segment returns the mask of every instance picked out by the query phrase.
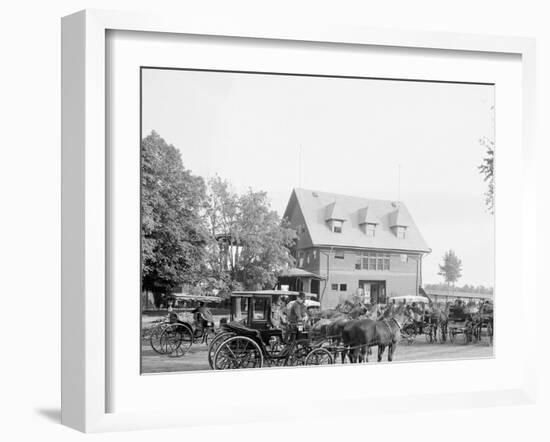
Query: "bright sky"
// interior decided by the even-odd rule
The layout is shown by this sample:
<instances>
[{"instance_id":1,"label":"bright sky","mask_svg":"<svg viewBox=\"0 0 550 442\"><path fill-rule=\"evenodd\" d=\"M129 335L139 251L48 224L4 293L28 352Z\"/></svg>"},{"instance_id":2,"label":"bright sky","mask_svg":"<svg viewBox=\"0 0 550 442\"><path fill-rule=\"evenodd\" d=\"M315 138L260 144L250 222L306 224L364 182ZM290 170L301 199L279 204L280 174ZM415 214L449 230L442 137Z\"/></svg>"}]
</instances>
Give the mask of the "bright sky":
<instances>
[{"instance_id":1,"label":"bright sky","mask_svg":"<svg viewBox=\"0 0 550 442\"><path fill-rule=\"evenodd\" d=\"M424 283L442 282L437 269L445 250L453 249L463 261L463 276L457 284L494 285L494 217L486 212L484 205L485 184L477 169L485 150L478 142L481 137L493 137L492 107L495 103L493 86L378 80L304 77L147 69L143 71L143 96L142 115L143 137L155 130L168 142L180 150L185 167L206 178L218 175L231 181L236 191L243 192L248 188L267 191L274 209L282 215L294 186L372 198L396 200L399 192L432 251L424 260Z\"/></svg>"}]
</instances>

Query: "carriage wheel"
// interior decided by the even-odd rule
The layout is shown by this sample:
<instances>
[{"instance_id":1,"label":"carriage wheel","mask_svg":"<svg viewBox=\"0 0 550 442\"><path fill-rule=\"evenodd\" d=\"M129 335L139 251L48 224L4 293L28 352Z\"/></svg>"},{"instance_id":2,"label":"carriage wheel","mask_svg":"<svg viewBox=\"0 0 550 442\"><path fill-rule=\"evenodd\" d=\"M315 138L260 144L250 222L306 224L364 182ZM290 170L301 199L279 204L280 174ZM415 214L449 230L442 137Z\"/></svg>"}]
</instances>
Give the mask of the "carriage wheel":
<instances>
[{"instance_id":1,"label":"carriage wheel","mask_svg":"<svg viewBox=\"0 0 550 442\"><path fill-rule=\"evenodd\" d=\"M188 326L181 324L169 324L163 331L160 338L160 347L164 353L172 357L180 357L186 354L192 345L194 338L192 330Z\"/></svg>"},{"instance_id":2,"label":"carriage wheel","mask_svg":"<svg viewBox=\"0 0 550 442\"><path fill-rule=\"evenodd\" d=\"M290 366L298 366L305 365L305 361L307 356L310 352L310 348L304 344L300 343L296 343L294 348L292 352L289 356L287 360L285 365Z\"/></svg>"},{"instance_id":3,"label":"carriage wheel","mask_svg":"<svg viewBox=\"0 0 550 442\"><path fill-rule=\"evenodd\" d=\"M217 336L217 334L214 328L209 328L204 338L204 343L208 346L211 341Z\"/></svg>"},{"instance_id":4,"label":"carriage wheel","mask_svg":"<svg viewBox=\"0 0 550 442\"><path fill-rule=\"evenodd\" d=\"M234 336L225 340L220 344L215 353L213 366L214 370L234 369L257 368L262 367L263 363L263 354L258 344L251 338L244 336Z\"/></svg>"},{"instance_id":5,"label":"carriage wheel","mask_svg":"<svg viewBox=\"0 0 550 442\"><path fill-rule=\"evenodd\" d=\"M305 359L305 365L331 365L335 362L331 354L327 349L323 348L317 348L310 351L307 355Z\"/></svg>"},{"instance_id":6,"label":"carriage wheel","mask_svg":"<svg viewBox=\"0 0 550 442\"><path fill-rule=\"evenodd\" d=\"M151 333L149 339L150 344L152 348L155 352L160 354L164 354L163 350L161 346L160 338L164 329L170 324L166 322L164 323L158 324L152 328Z\"/></svg>"},{"instance_id":7,"label":"carriage wheel","mask_svg":"<svg viewBox=\"0 0 550 442\"><path fill-rule=\"evenodd\" d=\"M401 336L406 342L406 343L410 345L410 344L414 343L416 335L415 332L414 326L411 324L406 324L401 331Z\"/></svg>"},{"instance_id":8,"label":"carriage wheel","mask_svg":"<svg viewBox=\"0 0 550 442\"><path fill-rule=\"evenodd\" d=\"M222 342L227 339L236 335L232 332L222 332L213 337L210 341L210 343L208 346L208 360L210 368L213 369L214 367L214 356L216 351Z\"/></svg>"},{"instance_id":9,"label":"carriage wheel","mask_svg":"<svg viewBox=\"0 0 550 442\"><path fill-rule=\"evenodd\" d=\"M449 338L450 342L454 344L456 339L455 337L456 335L456 331L454 329L450 329L452 330L449 330Z\"/></svg>"}]
</instances>

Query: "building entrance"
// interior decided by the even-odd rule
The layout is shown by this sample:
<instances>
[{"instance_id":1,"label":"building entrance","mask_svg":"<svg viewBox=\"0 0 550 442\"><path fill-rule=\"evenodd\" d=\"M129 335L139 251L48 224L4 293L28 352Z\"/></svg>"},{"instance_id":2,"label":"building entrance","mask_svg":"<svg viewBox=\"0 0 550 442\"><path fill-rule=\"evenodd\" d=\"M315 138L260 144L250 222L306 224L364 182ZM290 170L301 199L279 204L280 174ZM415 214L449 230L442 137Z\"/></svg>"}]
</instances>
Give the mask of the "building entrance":
<instances>
[{"instance_id":1,"label":"building entrance","mask_svg":"<svg viewBox=\"0 0 550 442\"><path fill-rule=\"evenodd\" d=\"M379 304L386 303L387 300L386 295L386 281L371 281L359 280L359 288L363 290L365 302L369 302L372 304Z\"/></svg>"}]
</instances>

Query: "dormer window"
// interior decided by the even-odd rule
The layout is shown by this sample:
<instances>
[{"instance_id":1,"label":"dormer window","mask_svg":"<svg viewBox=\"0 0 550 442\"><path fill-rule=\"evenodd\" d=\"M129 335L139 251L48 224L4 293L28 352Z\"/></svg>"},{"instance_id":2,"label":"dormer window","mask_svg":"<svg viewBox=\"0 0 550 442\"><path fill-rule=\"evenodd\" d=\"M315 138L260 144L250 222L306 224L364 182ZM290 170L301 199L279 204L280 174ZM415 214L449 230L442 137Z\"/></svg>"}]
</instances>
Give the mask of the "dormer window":
<instances>
[{"instance_id":1,"label":"dormer window","mask_svg":"<svg viewBox=\"0 0 550 442\"><path fill-rule=\"evenodd\" d=\"M335 202L328 205L325 210L325 220L332 233L342 233L343 229L343 223L348 219L340 206Z\"/></svg>"},{"instance_id":2,"label":"dormer window","mask_svg":"<svg viewBox=\"0 0 550 442\"><path fill-rule=\"evenodd\" d=\"M335 233L342 233L343 223L343 221L339 220L331 220L330 225L331 223L331 231Z\"/></svg>"},{"instance_id":3,"label":"dormer window","mask_svg":"<svg viewBox=\"0 0 550 442\"><path fill-rule=\"evenodd\" d=\"M403 239L406 237L406 233L407 227L411 225L411 221L409 216L407 212L402 208L398 207L395 211L390 214L390 226L392 230L398 239Z\"/></svg>"},{"instance_id":4,"label":"dormer window","mask_svg":"<svg viewBox=\"0 0 550 442\"><path fill-rule=\"evenodd\" d=\"M366 223L365 226L365 232L368 237L374 237L375 235L376 224L372 223Z\"/></svg>"},{"instance_id":5,"label":"dormer window","mask_svg":"<svg viewBox=\"0 0 550 442\"><path fill-rule=\"evenodd\" d=\"M358 215L358 222L361 229L367 237L373 238L375 236L376 226L380 223L379 219L375 214L372 208L369 208L368 206L359 210Z\"/></svg>"}]
</instances>

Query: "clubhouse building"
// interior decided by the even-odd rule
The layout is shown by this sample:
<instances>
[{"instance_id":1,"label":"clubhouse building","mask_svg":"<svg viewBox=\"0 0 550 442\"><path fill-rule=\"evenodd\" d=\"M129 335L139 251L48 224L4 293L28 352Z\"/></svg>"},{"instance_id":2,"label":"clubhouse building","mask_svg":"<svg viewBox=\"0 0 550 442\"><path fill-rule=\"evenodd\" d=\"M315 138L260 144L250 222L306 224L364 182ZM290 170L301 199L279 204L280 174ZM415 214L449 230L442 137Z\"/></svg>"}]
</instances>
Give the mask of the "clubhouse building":
<instances>
[{"instance_id":1,"label":"clubhouse building","mask_svg":"<svg viewBox=\"0 0 550 442\"><path fill-rule=\"evenodd\" d=\"M431 251L421 234L404 203L392 201L370 199L303 189L293 189L284 216L297 232L298 237L294 252L298 269L315 277L301 279L301 290L318 294L323 308L330 308L353 296L359 296L372 303L384 303L393 296L417 295L422 282L422 257Z\"/></svg>"}]
</instances>

